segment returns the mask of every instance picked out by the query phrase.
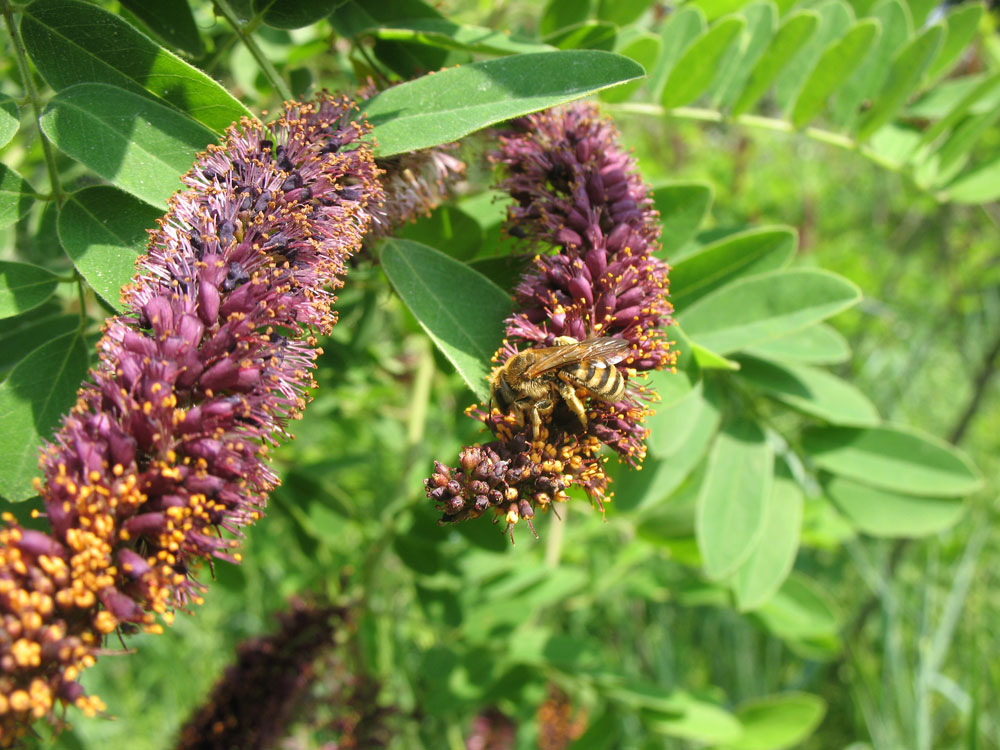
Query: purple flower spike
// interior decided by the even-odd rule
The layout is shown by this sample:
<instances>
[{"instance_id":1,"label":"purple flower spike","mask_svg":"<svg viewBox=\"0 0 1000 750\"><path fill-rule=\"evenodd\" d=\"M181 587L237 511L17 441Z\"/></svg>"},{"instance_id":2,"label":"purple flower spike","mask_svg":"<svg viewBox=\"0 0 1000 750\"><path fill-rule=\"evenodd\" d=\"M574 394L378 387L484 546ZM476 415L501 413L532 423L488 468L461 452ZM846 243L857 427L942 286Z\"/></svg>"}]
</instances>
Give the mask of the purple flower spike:
<instances>
[{"instance_id":1,"label":"purple flower spike","mask_svg":"<svg viewBox=\"0 0 1000 750\"><path fill-rule=\"evenodd\" d=\"M82 669L91 665L104 637L126 622L151 632L160 629L156 614L169 623L174 609L199 600L202 590L192 573L207 558L238 560L238 540L221 536L257 520L277 479L265 459L268 448L288 437L287 427L307 403L318 349L314 333L329 331L337 319L330 307L347 262L382 209L384 198L372 152L361 140L369 129L348 99L324 95L312 103L290 103L270 126L247 119L229 129L222 145L210 146L183 180L189 189L170 198L170 210L159 222L133 284L122 291L127 314L108 320L99 348L100 360L40 462L43 479L37 482L52 529L50 544L6 517L0 532L0 748L12 744L31 721L51 713L55 701L71 702L90 715L104 708L99 698L86 696L77 682Z\"/></svg>"},{"instance_id":2,"label":"purple flower spike","mask_svg":"<svg viewBox=\"0 0 1000 750\"><path fill-rule=\"evenodd\" d=\"M628 381L622 401L611 404L592 398L587 407L587 429L560 399L538 437L529 426L519 428L509 415L474 412L498 434L497 441L463 450L457 470L438 463L435 474L425 481L429 497L438 503L445 522L477 516L491 507L511 525L556 501L565 500L569 486L583 486L601 508L608 481L599 452L601 444L611 447L625 462L637 467L645 457L647 429L641 424L655 395L636 381L646 371L672 367L676 358L664 329L672 323L667 264L652 255L659 246L659 217L630 157L621 149L615 129L591 104L578 104L513 120L492 159L506 170L500 185L515 201L508 211L509 235L526 239L540 253L514 290L518 310L507 321L506 340L496 359L501 363L525 348L554 346L557 338L617 337L630 343L626 357L616 366ZM470 466L484 462L503 466L499 476L486 481L494 495L480 492L480 485L470 479ZM578 389L577 397L587 400L585 389ZM555 246L557 253L543 252Z\"/></svg>"}]
</instances>

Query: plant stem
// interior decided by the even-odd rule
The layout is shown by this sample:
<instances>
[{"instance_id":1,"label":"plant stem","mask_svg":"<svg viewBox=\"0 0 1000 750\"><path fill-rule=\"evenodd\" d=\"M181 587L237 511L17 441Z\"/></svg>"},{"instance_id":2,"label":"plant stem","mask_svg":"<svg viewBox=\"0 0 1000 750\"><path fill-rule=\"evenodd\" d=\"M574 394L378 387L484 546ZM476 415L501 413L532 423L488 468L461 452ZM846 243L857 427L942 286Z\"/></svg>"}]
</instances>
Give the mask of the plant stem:
<instances>
[{"instance_id":1,"label":"plant stem","mask_svg":"<svg viewBox=\"0 0 1000 750\"><path fill-rule=\"evenodd\" d=\"M226 0L214 0L215 6L227 20L260 67L262 71L283 100L287 101L293 98L290 90L285 82L257 44L249 30L248 26L243 25Z\"/></svg>"},{"instance_id":2,"label":"plant stem","mask_svg":"<svg viewBox=\"0 0 1000 750\"><path fill-rule=\"evenodd\" d=\"M31 104L50 181L50 189L55 198L58 205L62 205L64 198L54 155L51 145L40 125L42 104L33 80L26 52L14 21L12 7L8 1L2 0L2 10L8 31L14 50L14 56L21 76L24 89Z\"/></svg>"}]
</instances>

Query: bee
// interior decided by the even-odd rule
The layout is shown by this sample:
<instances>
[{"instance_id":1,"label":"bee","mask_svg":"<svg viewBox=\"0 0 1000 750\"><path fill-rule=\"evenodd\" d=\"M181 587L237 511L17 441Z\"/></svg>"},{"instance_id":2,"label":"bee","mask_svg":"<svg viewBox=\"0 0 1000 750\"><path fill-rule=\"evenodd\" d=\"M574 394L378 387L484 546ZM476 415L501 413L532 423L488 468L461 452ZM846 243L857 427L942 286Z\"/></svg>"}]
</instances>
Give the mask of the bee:
<instances>
[{"instance_id":1,"label":"bee","mask_svg":"<svg viewBox=\"0 0 1000 750\"><path fill-rule=\"evenodd\" d=\"M530 419L534 439L538 438L542 420L551 414L556 404L556 396L561 397L586 430L588 422L585 408L577 394L577 389L581 389L591 396L607 403L620 402L625 390L624 378L614 365L627 356L630 344L626 339L593 336L582 341L566 336L555 338L556 346L527 349L512 356L492 374L490 385L490 409L497 408L504 414L515 414L518 427L524 426L526 417Z\"/></svg>"}]
</instances>

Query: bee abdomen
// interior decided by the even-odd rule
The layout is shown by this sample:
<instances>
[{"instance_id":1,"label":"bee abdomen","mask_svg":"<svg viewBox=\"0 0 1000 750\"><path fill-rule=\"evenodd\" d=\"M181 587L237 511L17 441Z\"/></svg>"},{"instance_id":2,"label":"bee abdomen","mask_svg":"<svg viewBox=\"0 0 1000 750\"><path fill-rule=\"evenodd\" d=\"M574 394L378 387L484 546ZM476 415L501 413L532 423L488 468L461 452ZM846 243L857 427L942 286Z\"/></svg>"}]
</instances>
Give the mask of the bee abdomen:
<instances>
[{"instance_id":1,"label":"bee abdomen","mask_svg":"<svg viewBox=\"0 0 1000 750\"><path fill-rule=\"evenodd\" d=\"M590 392L593 396L610 403L618 402L624 396L625 384L623 376L614 366L609 364L602 366L591 363L581 363L565 371L568 378L576 384Z\"/></svg>"}]
</instances>

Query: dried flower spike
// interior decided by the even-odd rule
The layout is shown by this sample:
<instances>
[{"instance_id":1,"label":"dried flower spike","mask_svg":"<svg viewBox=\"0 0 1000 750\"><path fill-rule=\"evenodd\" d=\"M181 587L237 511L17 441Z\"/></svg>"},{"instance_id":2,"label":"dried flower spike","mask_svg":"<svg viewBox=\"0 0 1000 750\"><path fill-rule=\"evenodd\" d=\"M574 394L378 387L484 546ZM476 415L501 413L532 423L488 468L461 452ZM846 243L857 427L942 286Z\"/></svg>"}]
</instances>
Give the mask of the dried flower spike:
<instances>
[{"instance_id":1,"label":"dried flower spike","mask_svg":"<svg viewBox=\"0 0 1000 750\"><path fill-rule=\"evenodd\" d=\"M237 560L236 546L240 527L258 520L276 477L265 460L268 448L288 436L287 427L306 405L318 349L314 331L327 332L337 320L330 307L346 263L382 208L383 194L371 151L361 140L368 129L349 100L325 95L308 104L291 103L270 126L246 119L228 130L224 142L207 150L183 179L189 190L171 197L169 213L158 223L134 284L122 292L128 314L108 320L99 347L99 362L41 461L42 479L38 485L52 530L51 536L19 528L9 516L0 534L0 747L13 744L29 722L50 713L55 703L74 704L90 715L104 708L99 699L86 696L77 680L82 669L91 665L104 637L122 628L160 629L156 614L169 624L173 610L201 597L194 570L207 558Z\"/></svg>"},{"instance_id":2,"label":"dried flower spike","mask_svg":"<svg viewBox=\"0 0 1000 750\"><path fill-rule=\"evenodd\" d=\"M673 366L676 354L670 350L665 328L671 324L667 265L652 254L658 248L659 224L648 189L637 174L633 160L620 147L616 130L591 104L579 104L514 120L492 158L506 171L500 185L515 200L508 212L508 231L540 251L553 246L557 253L540 253L514 290L518 311L507 320L507 338L496 359L501 364L525 348L552 346L567 337L580 341L593 337L617 337L629 342L627 357L617 366L628 379L624 397L614 404L591 398L586 415L587 428L562 397L557 399L541 430L519 425L509 414L473 412L493 429L498 439L486 445L463 449L456 469L437 462L435 473L425 481L428 494L444 513L442 521L459 521L492 510L512 525L567 498L566 489L581 485L601 508L608 483L600 447L606 444L634 467L644 459L647 430L642 423L655 396L636 380L643 372ZM586 389L578 389L578 397L587 398Z\"/></svg>"}]
</instances>

